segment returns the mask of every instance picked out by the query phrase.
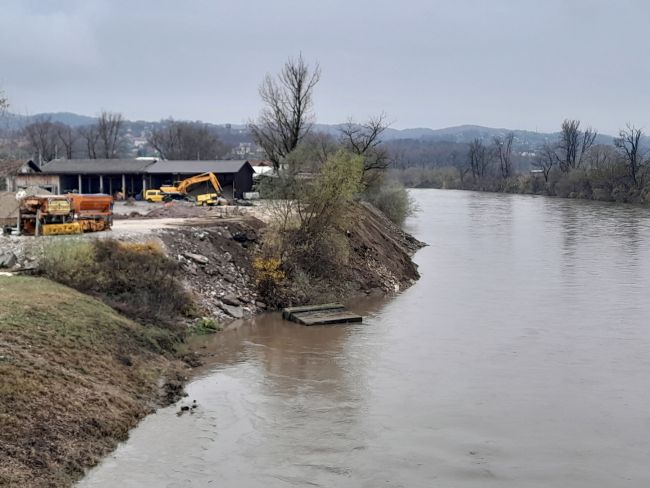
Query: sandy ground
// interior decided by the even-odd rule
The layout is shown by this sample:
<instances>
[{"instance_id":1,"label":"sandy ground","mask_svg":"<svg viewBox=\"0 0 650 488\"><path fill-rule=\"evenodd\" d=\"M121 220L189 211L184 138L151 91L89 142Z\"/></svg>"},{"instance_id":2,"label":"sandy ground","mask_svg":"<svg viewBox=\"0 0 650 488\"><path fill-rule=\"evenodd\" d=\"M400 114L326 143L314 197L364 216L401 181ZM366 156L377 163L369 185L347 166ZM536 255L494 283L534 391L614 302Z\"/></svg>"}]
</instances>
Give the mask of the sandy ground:
<instances>
[{"instance_id":1,"label":"sandy ground","mask_svg":"<svg viewBox=\"0 0 650 488\"><path fill-rule=\"evenodd\" d=\"M160 201L155 203L138 201L128 203L120 201L114 204L113 212L116 217L115 224L119 221L123 221L122 217L129 216L129 220L136 220L142 218L152 219L146 215L152 213L156 220L163 220L180 218L184 220L191 218L205 217L210 218L233 218L247 216L252 216L268 223L272 215L272 209L274 202L268 201L256 201L250 206L233 206L199 207L187 202L173 202L170 208Z\"/></svg>"},{"instance_id":2,"label":"sandy ground","mask_svg":"<svg viewBox=\"0 0 650 488\"><path fill-rule=\"evenodd\" d=\"M145 214L150 211L163 205L160 203L151 203L143 201L136 201L128 204L124 201L118 201L114 203L113 213L117 215L128 215L134 212Z\"/></svg>"},{"instance_id":3,"label":"sandy ground","mask_svg":"<svg viewBox=\"0 0 650 488\"><path fill-rule=\"evenodd\" d=\"M163 218L159 219L139 219L115 220L111 231L107 231L95 234L109 235L110 234L116 237L126 235L134 235L152 232L156 230L183 225L186 225L192 221L198 219L172 218Z\"/></svg>"}]
</instances>

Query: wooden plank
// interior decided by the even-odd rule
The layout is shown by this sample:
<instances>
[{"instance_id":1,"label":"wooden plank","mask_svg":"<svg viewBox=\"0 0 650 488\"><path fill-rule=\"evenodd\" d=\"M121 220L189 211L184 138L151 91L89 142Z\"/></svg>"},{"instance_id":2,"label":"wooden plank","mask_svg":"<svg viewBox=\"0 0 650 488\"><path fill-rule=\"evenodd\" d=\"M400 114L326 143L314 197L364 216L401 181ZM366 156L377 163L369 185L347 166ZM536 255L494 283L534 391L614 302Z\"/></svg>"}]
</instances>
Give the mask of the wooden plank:
<instances>
[{"instance_id":1,"label":"wooden plank","mask_svg":"<svg viewBox=\"0 0 650 488\"><path fill-rule=\"evenodd\" d=\"M309 312L338 309L344 309L344 305L337 303L330 303L328 304L314 305L294 307L288 307L283 309L283 318L286 319L291 320L291 315L296 313Z\"/></svg>"},{"instance_id":2,"label":"wooden plank","mask_svg":"<svg viewBox=\"0 0 650 488\"><path fill-rule=\"evenodd\" d=\"M327 303L329 304L314 305L295 307L288 307L283 310L283 319L290 320L305 325L321 325L362 322L362 316L349 312L342 304L336 303Z\"/></svg>"},{"instance_id":3,"label":"wooden plank","mask_svg":"<svg viewBox=\"0 0 650 488\"><path fill-rule=\"evenodd\" d=\"M323 311L303 312L290 314L287 319L295 322L302 323L300 319L307 318L315 319L319 317L325 317L329 315L333 315L339 313L345 313L347 312L345 308L337 308Z\"/></svg>"},{"instance_id":4,"label":"wooden plank","mask_svg":"<svg viewBox=\"0 0 650 488\"><path fill-rule=\"evenodd\" d=\"M302 314L294 316L297 322L304 325L326 325L342 323L357 323L362 322L362 316L345 311L344 312L316 314Z\"/></svg>"}]
</instances>

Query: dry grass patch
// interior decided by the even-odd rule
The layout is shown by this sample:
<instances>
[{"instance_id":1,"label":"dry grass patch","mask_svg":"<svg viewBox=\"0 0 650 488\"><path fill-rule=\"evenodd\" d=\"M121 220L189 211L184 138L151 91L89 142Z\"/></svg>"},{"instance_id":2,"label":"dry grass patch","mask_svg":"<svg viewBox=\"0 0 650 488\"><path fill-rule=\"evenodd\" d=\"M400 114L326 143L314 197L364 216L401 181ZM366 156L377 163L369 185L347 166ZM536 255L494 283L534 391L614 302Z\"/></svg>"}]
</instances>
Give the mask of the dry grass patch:
<instances>
[{"instance_id":1,"label":"dry grass patch","mask_svg":"<svg viewBox=\"0 0 650 488\"><path fill-rule=\"evenodd\" d=\"M67 487L83 473L84 468L91 466L115 447L118 441L126 439L129 429L164 399L159 383L161 376L178 377L180 369L179 364L165 356L164 350L171 341L172 332L158 328L142 326L120 315L100 301L43 278L13 277L0 277L0 420L0 486L19 487Z\"/></svg>"}]
</instances>

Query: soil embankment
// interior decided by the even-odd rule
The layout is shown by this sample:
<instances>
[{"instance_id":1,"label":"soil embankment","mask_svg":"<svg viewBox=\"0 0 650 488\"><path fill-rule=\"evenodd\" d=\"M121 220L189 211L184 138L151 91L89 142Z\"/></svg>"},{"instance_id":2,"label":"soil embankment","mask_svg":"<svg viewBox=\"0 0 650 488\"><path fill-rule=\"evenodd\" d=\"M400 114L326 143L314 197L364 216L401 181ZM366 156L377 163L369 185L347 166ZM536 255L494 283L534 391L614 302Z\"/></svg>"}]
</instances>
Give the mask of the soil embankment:
<instances>
[{"instance_id":1,"label":"soil embankment","mask_svg":"<svg viewBox=\"0 0 650 488\"><path fill-rule=\"evenodd\" d=\"M94 464L128 436L128 432L140 419L160 405L176 400L183 377L183 366L164 349L169 341L166 330L140 325L124 317L97 300L66 287L41 278L0 276L0 426L0 485L11 487L66 487L82 475L85 468Z\"/></svg>"},{"instance_id":2,"label":"soil embankment","mask_svg":"<svg viewBox=\"0 0 650 488\"><path fill-rule=\"evenodd\" d=\"M360 290L367 293L376 290L380 290L386 293L393 293L404 289L413 284L419 277L416 264L411 260L411 256L419 249L425 245L397 226L371 204L361 204L355 209L354 224L349 231L350 244L353 251L350 260L350 268L355 270Z\"/></svg>"},{"instance_id":3,"label":"soil embankment","mask_svg":"<svg viewBox=\"0 0 650 488\"><path fill-rule=\"evenodd\" d=\"M252 215L231 219L227 218L196 222L192 225L165 229L159 236L171 257L180 261L187 277L187 284L204 308L204 313L223 321L249 317L268 308L258 293L253 262L257 250L266 230L266 224ZM288 296L286 305L311 303L319 301L348 300L355 296L391 294L407 288L419 278L417 267L410 257L424 244L402 230L371 205L360 204L351 209L351 223L346 233L350 250L347 262L341 263L338 277L322 279L306 296Z\"/></svg>"}]
</instances>

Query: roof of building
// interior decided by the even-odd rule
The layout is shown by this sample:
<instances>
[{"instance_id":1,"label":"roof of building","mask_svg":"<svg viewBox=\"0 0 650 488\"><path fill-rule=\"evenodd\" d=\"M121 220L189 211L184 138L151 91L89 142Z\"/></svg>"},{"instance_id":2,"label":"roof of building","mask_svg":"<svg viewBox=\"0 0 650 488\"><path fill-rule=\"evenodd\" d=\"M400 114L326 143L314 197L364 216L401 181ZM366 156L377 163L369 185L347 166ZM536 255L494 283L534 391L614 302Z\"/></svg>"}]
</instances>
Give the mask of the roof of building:
<instances>
[{"instance_id":1,"label":"roof of building","mask_svg":"<svg viewBox=\"0 0 650 488\"><path fill-rule=\"evenodd\" d=\"M146 173L153 174L169 173L176 174L198 174L208 172L213 172L217 174L232 173L237 173L244 167L248 165L250 168L250 163L246 160L161 160L152 164L146 169Z\"/></svg>"},{"instance_id":2,"label":"roof of building","mask_svg":"<svg viewBox=\"0 0 650 488\"><path fill-rule=\"evenodd\" d=\"M146 174L196 174L208 172L213 172L219 174L239 172L245 165L252 169L248 160L153 160L131 159L58 159L50 162L42 167L42 172L48 174Z\"/></svg>"},{"instance_id":3,"label":"roof of building","mask_svg":"<svg viewBox=\"0 0 650 488\"><path fill-rule=\"evenodd\" d=\"M36 172L41 172L40 168L31 160L8 160L6 161L0 161L0 177L18 174L25 165L28 165L30 169Z\"/></svg>"},{"instance_id":4,"label":"roof of building","mask_svg":"<svg viewBox=\"0 0 650 488\"><path fill-rule=\"evenodd\" d=\"M274 165L273 164L270 160L266 159L256 159L254 160L248 160L250 164L254 167L271 167Z\"/></svg>"},{"instance_id":5,"label":"roof of building","mask_svg":"<svg viewBox=\"0 0 650 488\"><path fill-rule=\"evenodd\" d=\"M42 167L43 173L58 174L126 174L133 173L135 174L144 173L147 166L151 165L152 161L148 160L124 159L58 159L50 162Z\"/></svg>"}]
</instances>

